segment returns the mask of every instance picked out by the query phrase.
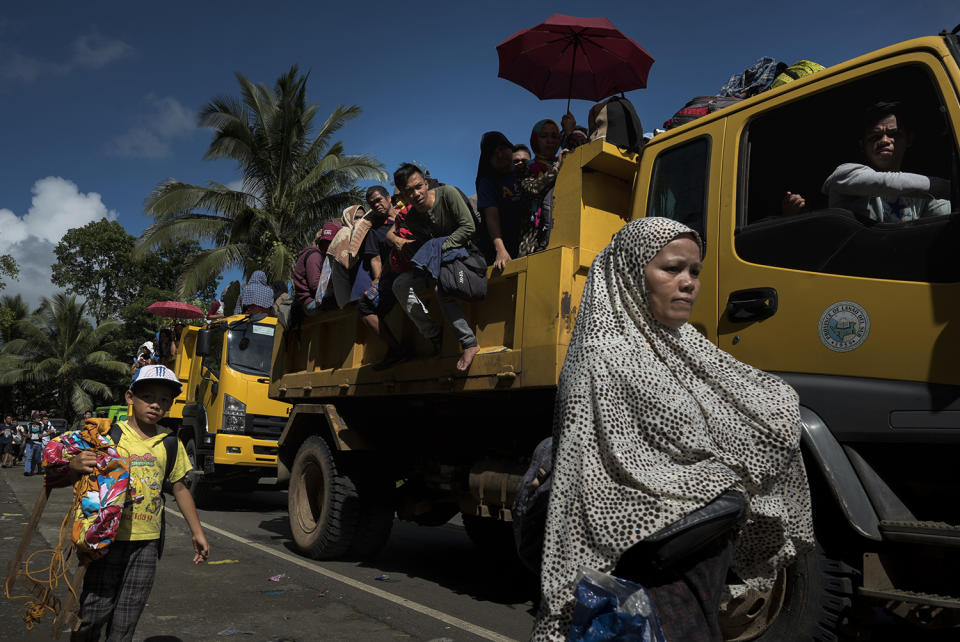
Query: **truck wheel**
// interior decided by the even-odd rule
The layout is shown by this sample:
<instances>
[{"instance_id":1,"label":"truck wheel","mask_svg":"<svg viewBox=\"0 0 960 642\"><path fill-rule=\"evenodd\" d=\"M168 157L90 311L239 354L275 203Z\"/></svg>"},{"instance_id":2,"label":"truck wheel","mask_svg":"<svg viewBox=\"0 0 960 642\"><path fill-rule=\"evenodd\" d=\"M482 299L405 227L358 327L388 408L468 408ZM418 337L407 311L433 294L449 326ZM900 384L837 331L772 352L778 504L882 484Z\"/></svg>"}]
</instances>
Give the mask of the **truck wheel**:
<instances>
[{"instance_id":1,"label":"truck wheel","mask_svg":"<svg viewBox=\"0 0 960 642\"><path fill-rule=\"evenodd\" d=\"M786 640L816 640L820 642L833 642L839 639L865 639L861 637L847 638L845 629L849 623L853 603L854 583L858 573L854 568L840 561L828 558L818 544L816 549L805 553L789 567L781 571L774 588L770 593L740 601L736 604L729 605L727 611L721 614L721 626L726 642L744 642L750 640L761 642L778 642Z\"/></svg>"},{"instance_id":2,"label":"truck wheel","mask_svg":"<svg viewBox=\"0 0 960 642\"><path fill-rule=\"evenodd\" d=\"M395 489L393 480L358 474L351 475L360 498L357 530L347 554L351 558L363 561L371 559L377 555L387 543L391 532L395 514L394 493Z\"/></svg>"},{"instance_id":3,"label":"truck wheel","mask_svg":"<svg viewBox=\"0 0 960 642\"><path fill-rule=\"evenodd\" d=\"M290 528L297 548L302 554L317 559L334 559L346 553L357 534L361 514L357 490L350 478L338 472L336 463L328 446L321 437L311 436L300 446L293 465L288 493L288 508Z\"/></svg>"},{"instance_id":4,"label":"truck wheel","mask_svg":"<svg viewBox=\"0 0 960 642\"><path fill-rule=\"evenodd\" d=\"M203 461L198 454L194 438L189 438L184 445L192 470L186 477L185 482L194 500L195 505L199 508L208 505L211 497L211 484L202 480Z\"/></svg>"},{"instance_id":5,"label":"truck wheel","mask_svg":"<svg viewBox=\"0 0 960 642\"><path fill-rule=\"evenodd\" d=\"M461 517L466 533L473 543L484 553L494 557L503 558L509 558L516 557L516 551L512 523L490 518L462 513Z\"/></svg>"}]
</instances>

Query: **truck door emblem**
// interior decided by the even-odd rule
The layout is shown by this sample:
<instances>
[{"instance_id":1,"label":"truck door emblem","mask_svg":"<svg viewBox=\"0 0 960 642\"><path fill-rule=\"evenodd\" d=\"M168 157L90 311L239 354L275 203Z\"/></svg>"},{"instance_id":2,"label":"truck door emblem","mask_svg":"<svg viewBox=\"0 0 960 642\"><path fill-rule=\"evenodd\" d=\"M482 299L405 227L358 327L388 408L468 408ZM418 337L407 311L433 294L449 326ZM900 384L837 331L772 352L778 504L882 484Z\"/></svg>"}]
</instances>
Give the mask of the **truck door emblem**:
<instances>
[{"instance_id":1,"label":"truck door emblem","mask_svg":"<svg viewBox=\"0 0 960 642\"><path fill-rule=\"evenodd\" d=\"M821 341L828 349L838 352L846 352L856 349L866 340L870 327L869 317L865 309L857 303L850 301L840 301L832 305L821 315L818 325L818 333Z\"/></svg>"}]
</instances>

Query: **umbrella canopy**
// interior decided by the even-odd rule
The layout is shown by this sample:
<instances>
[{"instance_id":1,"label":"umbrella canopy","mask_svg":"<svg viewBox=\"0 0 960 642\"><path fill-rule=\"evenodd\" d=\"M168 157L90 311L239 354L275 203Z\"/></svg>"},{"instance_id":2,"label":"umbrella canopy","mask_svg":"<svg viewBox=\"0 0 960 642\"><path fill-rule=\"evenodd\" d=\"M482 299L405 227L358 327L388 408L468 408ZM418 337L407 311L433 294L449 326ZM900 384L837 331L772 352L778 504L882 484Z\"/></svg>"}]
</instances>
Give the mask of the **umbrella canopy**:
<instances>
[{"instance_id":1,"label":"umbrella canopy","mask_svg":"<svg viewBox=\"0 0 960 642\"><path fill-rule=\"evenodd\" d=\"M155 315L173 318L181 318L186 319L203 317L205 313L197 307L187 303L176 301L159 301L148 306L147 311Z\"/></svg>"},{"instance_id":2,"label":"umbrella canopy","mask_svg":"<svg viewBox=\"0 0 960 642\"><path fill-rule=\"evenodd\" d=\"M541 24L518 32L497 46L500 64L498 76L511 81L529 90L541 99L568 98L573 98L598 101L615 94L646 87L647 76L654 59L636 42L619 31L605 18L584 18L555 14Z\"/></svg>"}]
</instances>

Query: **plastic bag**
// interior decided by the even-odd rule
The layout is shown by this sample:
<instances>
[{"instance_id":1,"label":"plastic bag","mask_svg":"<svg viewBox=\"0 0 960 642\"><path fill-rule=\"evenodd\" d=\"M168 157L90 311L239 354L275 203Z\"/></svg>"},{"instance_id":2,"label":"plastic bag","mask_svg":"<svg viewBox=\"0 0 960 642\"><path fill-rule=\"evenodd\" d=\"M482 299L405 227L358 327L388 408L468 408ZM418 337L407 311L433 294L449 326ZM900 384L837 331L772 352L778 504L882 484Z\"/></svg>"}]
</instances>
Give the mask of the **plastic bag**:
<instances>
[{"instance_id":1,"label":"plastic bag","mask_svg":"<svg viewBox=\"0 0 960 642\"><path fill-rule=\"evenodd\" d=\"M581 568L577 578L574 593L576 600L568 642L596 642L608 640L616 640L624 642L666 642L660 623L649 595L641 585L588 568Z\"/></svg>"}]
</instances>

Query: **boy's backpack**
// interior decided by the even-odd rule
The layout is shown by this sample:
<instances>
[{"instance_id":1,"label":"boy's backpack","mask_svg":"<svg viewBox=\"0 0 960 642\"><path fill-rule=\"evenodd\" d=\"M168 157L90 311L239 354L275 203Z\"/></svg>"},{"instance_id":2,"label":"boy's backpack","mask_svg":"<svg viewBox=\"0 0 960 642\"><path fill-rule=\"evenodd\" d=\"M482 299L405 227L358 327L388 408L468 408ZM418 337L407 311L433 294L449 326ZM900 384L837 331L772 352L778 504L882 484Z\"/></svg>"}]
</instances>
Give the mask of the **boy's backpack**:
<instances>
[{"instance_id":1,"label":"boy's backpack","mask_svg":"<svg viewBox=\"0 0 960 642\"><path fill-rule=\"evenodd\" d=\"M552 485L553 439L550 437L540 442L534 452L531 463L522 480L519 491L514 503L512 515L515 544L519 558L528 568L539 575L544 542L545 527L550 493Z\"/></svg>"},{"instance_id":2,"label":"boy's backpack","mask_svg":"<svg viewBox=\"0 0 960 642\"><path fill-rule=\"evenodd\" d=\"M612 97L592 107L589 114L590 133L589 137L591 141L602 138L629 153L639 153L644 142L642 125L631 102L624 97Z\"/></svg>"},{"instance_id":3,"label":"boy's backpack","mask_svg":"<svg viewBox=\"0 0 960 642\"><path fill-rule=\"evenodd\" d=\"M775 78L770 87L772 89L825 69L823 65L809 60L800 60L785 69Z\"/></svg>"},{"instance_id":4,"label":"boy's backpack","mask_svg":"<svg viewBox=\"0 0 960 642\"><path fill-rule=\"evenodd\" d=\"M673 117L664 122L663 128L668 130L685 124L691 122L696 119L740 101L740 98L729 96L699 96L692 99L681 109L676 112Z\"/></svg>"},{"instance_id":5,"label":"boy's backpack","mask_svg":"<svg viewBox=\"0 0 960 642\"><path fill-rule=\"evenodd\" d=\"M166 486L178 453L178 439L176 433L170 433L165 436L162 441L165 449L166 457L165 468L161 483ZM158 560L162 555L164 546L165 534L165 497L164 493L167 489L164 486L159 494L162 504L160 512L161 516L161 530L157 550ZM121 429L117 423L113 421L108 435L115 445L118 445L122 433Z\"/></svg>"}]
</instances>

